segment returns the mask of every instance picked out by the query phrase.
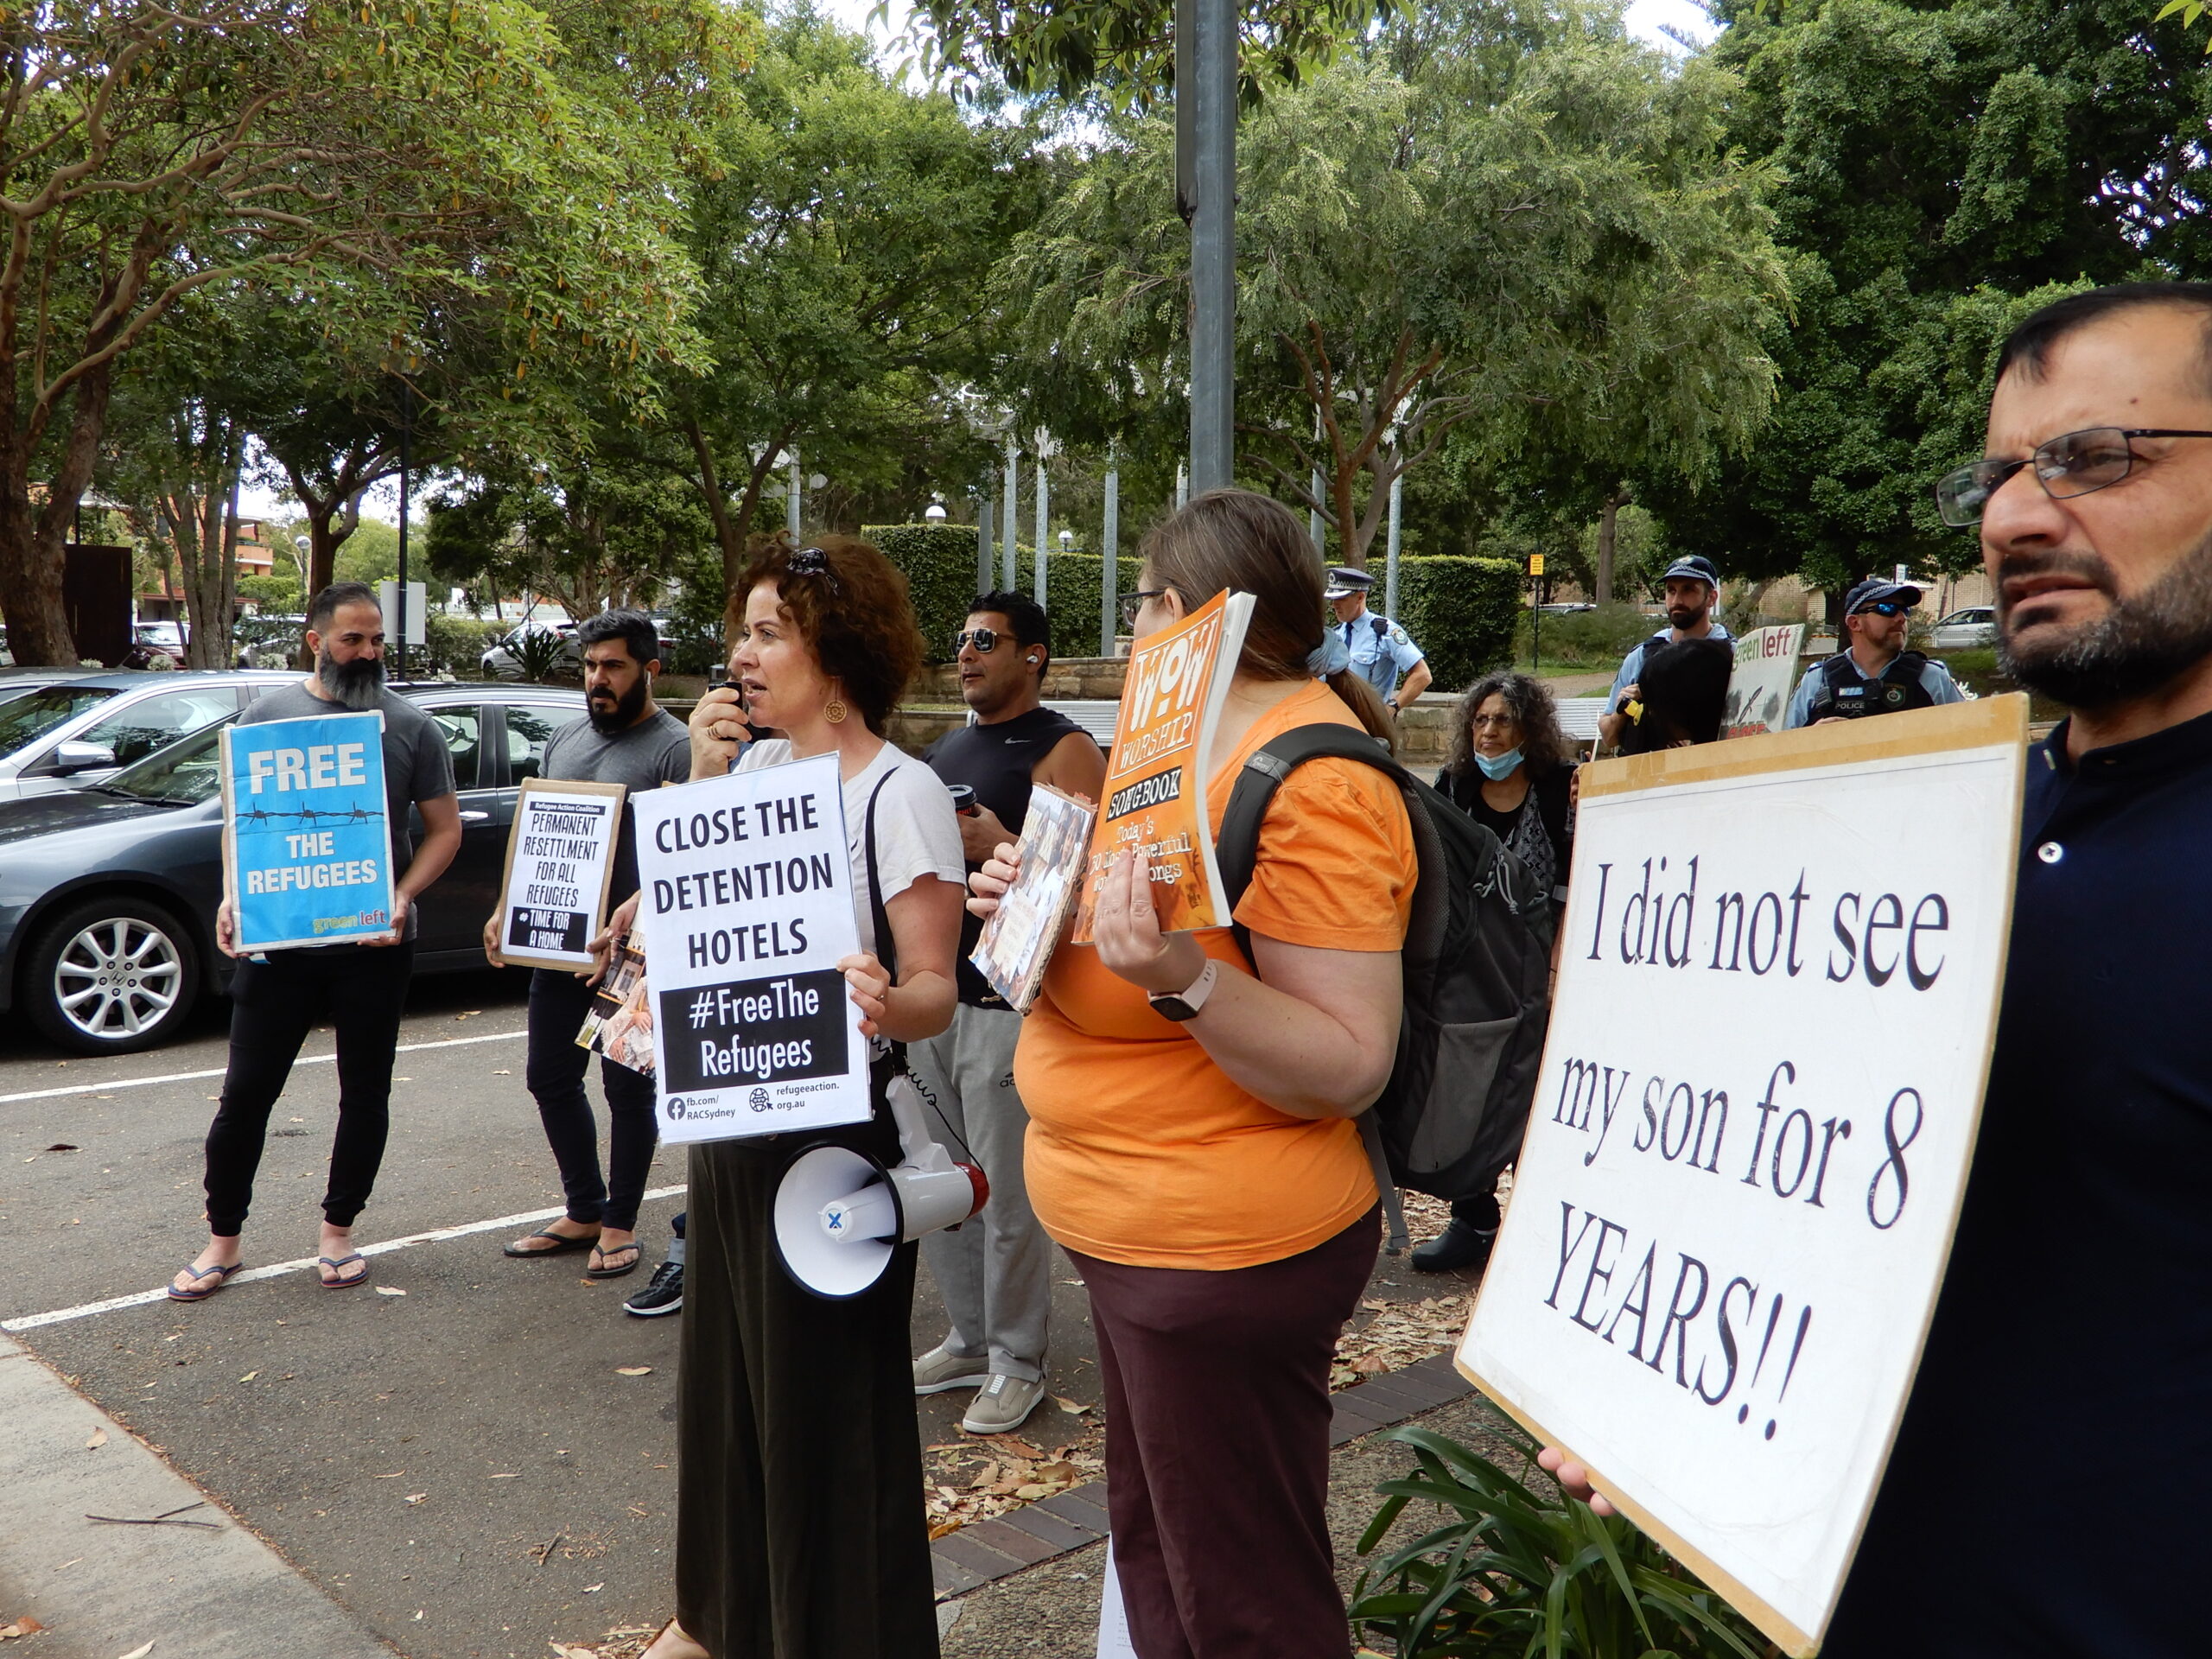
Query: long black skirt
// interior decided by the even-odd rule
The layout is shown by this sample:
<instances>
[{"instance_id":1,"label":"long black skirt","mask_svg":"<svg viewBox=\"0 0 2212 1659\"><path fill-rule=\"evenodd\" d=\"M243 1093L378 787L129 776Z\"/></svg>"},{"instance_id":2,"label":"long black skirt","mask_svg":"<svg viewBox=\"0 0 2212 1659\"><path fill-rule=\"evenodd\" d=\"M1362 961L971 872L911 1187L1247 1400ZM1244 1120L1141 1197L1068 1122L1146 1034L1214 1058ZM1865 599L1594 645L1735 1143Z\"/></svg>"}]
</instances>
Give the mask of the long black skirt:
<instances>
[{"instance_id":1,"label":"long black skirt","mask_svg":"<svg viewBox=\"0 0 2212 1659\"><path fill-rule=\"evenodd\" d=\"M695 1146L690 1154L687 1260L680 1389L677 1604L680 1624L716 1659L937 1659L938 1646L911 1366L910 1327L918 1246L899 1247L881 1279L864 1294L841 1302L816 1299L789 1279L772 1243L772 1208L777 1185L794 1147L830 1141L892 1163L899 1156L896 1132L881 1106L874 1122L835 1131Z\"/></svg>"}]
</instances>

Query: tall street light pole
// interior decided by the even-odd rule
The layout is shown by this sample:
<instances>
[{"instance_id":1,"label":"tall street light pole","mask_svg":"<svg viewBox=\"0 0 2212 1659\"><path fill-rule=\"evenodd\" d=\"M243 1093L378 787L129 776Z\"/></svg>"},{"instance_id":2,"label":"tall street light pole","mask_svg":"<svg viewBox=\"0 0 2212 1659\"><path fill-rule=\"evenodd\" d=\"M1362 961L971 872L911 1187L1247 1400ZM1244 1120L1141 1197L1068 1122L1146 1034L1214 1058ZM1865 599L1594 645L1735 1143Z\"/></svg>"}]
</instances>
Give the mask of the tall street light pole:
<instances>
[{"instance_id":1,"label":"tall street light pole","mask_svg":"<svg viewBox=\"0 0 2212 1659\"><path fill-rule=\"evenodd\" d=\"M1175 0L1175 44L1178 205L1192 230L1190 490L1194 493L1231 485L1234 475L1235 153L1238 72L1237 8L1233 0Z\"/></svg>"},{"instance_id":2,"label":"tall street light pole","mask_svg":"<svg viewBox=\"0 0 2212 1659\"><path fill-rule=\"evenodd\" d=\"M1104 519L1102 536L1102 558L1101 658L1114 657L1119 623L1118 570L1119 512L1118 503L1118 454L1116 446L1109 442L1104 486Z\"/></svg>"}]
</instances>

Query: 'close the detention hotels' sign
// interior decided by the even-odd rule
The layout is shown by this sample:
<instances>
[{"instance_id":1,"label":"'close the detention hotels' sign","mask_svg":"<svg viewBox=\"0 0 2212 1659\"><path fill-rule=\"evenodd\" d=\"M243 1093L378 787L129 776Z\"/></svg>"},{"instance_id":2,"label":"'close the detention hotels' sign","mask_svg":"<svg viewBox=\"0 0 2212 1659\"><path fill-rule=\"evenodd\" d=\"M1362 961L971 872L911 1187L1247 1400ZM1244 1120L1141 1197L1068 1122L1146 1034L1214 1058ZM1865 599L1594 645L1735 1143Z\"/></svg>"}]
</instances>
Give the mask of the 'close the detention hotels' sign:
<instances>
[{"instance_id":1,"label":"'close the detention hotels' sign","mask_svg":"<svg viewBox=\"0 0 2212 1659\"><path fill-rule=\"evenodd\" d=\"M1603 1491L1795 1656L1817 1652L1884 1470L1941 1285L1979 1122L2009 931L2025 749L2025 698L2012 696L1592 765L1584 770L1560 968L1546 1054L1507 1219L1458 1357L1460 1368L1533 1432L1585 1461Z\"/></svg>"},{"instance_id":2,"label":"'close the detention hotels' sign","mask_svg":"<svg viewBox=\"0 0 2212 1659\"><path fill-rule=\"evenodd\" d=\"M232 905L240 952L356 941L391 932L392 880L382 745L383 715L370 711L224 728L221 736L225 812L224 847L226 895Z\"/></svg>"},{"instance_id":3,"label":"'close the detention hotels' sign","mask_svg":"<svg viewBox=\"0 0 2212 1659\"><path fill-rule=\"evenodd\" d=\"M871 1114L868 1044L836 962L859 950L838 760L834 753L646 792L633 798L663 1138L674 1142L721 1140L864 1122Z\"/></svg>"}]
</instances>

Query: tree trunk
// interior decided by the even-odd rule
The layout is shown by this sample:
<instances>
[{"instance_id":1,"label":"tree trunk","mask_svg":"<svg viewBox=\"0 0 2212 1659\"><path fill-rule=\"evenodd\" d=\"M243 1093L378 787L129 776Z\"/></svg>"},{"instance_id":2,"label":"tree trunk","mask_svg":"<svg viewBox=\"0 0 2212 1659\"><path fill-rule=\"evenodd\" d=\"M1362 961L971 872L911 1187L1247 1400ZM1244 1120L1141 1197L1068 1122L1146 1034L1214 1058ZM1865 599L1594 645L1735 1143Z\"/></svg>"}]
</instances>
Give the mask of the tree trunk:
<instances>
[{"instance_id":1,"label":"tree trunk","mask_svg":"<svg viewBox=\"0 0 2212 1659\"><path fill-rule=\"evenodd\" d=\"M1596 563L1593 600L1599 606L1610 604L1613 601L1618 506L1621 503L1621 493L1616 489L1608 492L1604 498L1597 535Z\"/></svg>"}]
</instances>

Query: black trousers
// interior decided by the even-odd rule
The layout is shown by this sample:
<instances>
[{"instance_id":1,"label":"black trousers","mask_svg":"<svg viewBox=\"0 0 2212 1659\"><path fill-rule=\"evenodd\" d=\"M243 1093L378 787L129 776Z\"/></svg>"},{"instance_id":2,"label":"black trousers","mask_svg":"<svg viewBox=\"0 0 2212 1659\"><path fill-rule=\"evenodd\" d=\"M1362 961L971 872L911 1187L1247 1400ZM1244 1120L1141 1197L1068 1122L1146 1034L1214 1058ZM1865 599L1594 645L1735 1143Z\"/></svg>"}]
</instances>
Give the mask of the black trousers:
<instances>
[{"instance_id":1,"label":"black trousers","mask_svg":"<svg viewBox=\"0 0 2212 1659\"><path fill-rule=\"evenodd\" d=\"M589 1007L592 989L572 973L541 969L533 971L529 997L526 1080L561 1174L569 1218L578 1223L633 1230L658 1139L655 1085L652 1080L602 1056L600 1074L611 1118L607 1176L601 1179L595 1121L583 1082L590 1053L575 1040Z\"/></svg>"},{"instance_id":2,"label":"black trousers","mask_svg":"<svg viewBox=\"0 0 2212 1659\"><path fill-rule=\"evenodd\" d=\"M1331 1363L1338 1338L1367 1285L1378 1249L1377 1211L1372 1210L1338 1234L1297 1255L1254 1267L1211 1271L1117 1265L1068 1250L1090 1295L1106 1410L1108 1493L1116 1568L1135 1648L1143 1659L1344 1659L1352 1646L1327 1528Z\"/></svg>"},{"instance_id":3,"label":"black trousers","mask_svg":"<svg viewBox=\"0 0 2212 1659\"><path fill-rule=\"evenodd\" d=\"M231 985L232 1020L227 1065L219 1109L207 1136L205 1186L211 1233L226 1237L243 1231L272 1108L284 1090L291 1067L316 1019L327 1014L334 1027L340 1090L339 1116L322 1211L330 1225L349 1229L369 1199L389 1133L389 1097L397 1039L414 957L413 944L389 946L340 946L271 952L266 961L241 961Z\"/></svg>"},{"instance_id":4,"label":"black trousers","mask_svg":"<svg viewBox=\"0 0 2212 1659\"><path fill-rule=\"evenodd\" d=\"M899 1156L896 1131L880 1106L876 1122L849 1129L700 1145L691 1149L680 1398L677 1603L682 1627L715 1659L936 1659L939 1650L922 1492L922 1465L911 1370L910 1325L918 1246L899 1246L881 1279L858 1297L831 1302L802 1291L782 1268L772 1230L773 1197L794 1147L829 1140L893 1163Z\"/></svg>"}]
</instances>

